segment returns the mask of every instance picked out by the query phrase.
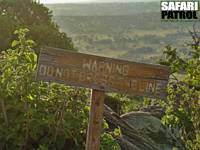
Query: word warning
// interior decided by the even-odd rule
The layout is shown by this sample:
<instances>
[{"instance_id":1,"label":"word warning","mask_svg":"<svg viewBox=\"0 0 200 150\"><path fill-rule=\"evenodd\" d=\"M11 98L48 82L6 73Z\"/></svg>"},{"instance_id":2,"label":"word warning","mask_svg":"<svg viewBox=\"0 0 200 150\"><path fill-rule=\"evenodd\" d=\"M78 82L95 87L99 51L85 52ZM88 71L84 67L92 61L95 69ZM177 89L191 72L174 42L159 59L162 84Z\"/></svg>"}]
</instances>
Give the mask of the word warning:
<instances>
[{"instance_id":1,"label":"word warning","mask_svg":"<svg viewBox=\"0 0 200 150\"><path fill-rule=\"evenodd\" d=\"M46 48L41 50L38 67L37 75L37 79L49 82L55 82L62 83L67 85L83 87L104 91L109 92L118 92L127 94L132 95L154 97L161 97L165 96L165 91L169 76L170 73L168 67L157 65L138 63L115 59L85 54L59 49L53 48Z\"/></svg>"}]
</instances>

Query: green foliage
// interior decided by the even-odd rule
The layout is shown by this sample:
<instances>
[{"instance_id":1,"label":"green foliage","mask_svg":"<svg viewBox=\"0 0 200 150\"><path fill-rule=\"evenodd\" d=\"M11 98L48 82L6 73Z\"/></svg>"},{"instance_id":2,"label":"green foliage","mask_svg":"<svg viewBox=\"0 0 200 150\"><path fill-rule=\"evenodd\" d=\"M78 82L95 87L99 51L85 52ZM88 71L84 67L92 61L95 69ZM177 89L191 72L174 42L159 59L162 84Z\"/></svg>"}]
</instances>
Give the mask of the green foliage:
<instances>
[{"instance_id":1,"label":"green foliage","mask_svg":"<svg viewBox=\"0 0 200 150\"><path fill-rule=\"evenodd\" d=\"M145 99L146 98L140 97L132 97L125 95L117 94L116 93L115 98L119 100L122 108L121 114L127 113L132 111L137 110L144 105L143 103Z\"/></svg>"},{"instance_id":2,"label":"green foliage","mask_svg":"<svg viewBox=\"0 0 200 150\"><path fill-rule=\"evenodd\" d=\"M144 103L146 99L142 97L134 97L122 94L112 93L114 94L111 94L107 96L106 96L105 100L105 104L107 105L115 112L119 115L133 111L137 110L141 107L145 105Z\"/></svg>"},{"instance_id":3,"label":"green foliage","mask_svg":"<svg viewBox=\"0 0 200 150\"><path fill-rule=\"evenodd\" d=\"M28 36L36 42L36 47L38 48L44 46L49 46L67 49L71 50L75 50L71 39L64 33L59 31L59 27L52 20L52 15L51 11L43 5L38 3L33 0L3 0L1 1L0 2L0 34L1 32L0 39L2 44L0 46L0 50L5 50L10 47L9 46L11 42L15 37L12 34L15 30L20 28L23 27L31 29Z\"/></svg>"},{"instance_id":4,"label":"green foliage","mask_svg":"<svg viewBox=\"0 0 200 150\"><path fill-rule=\"evenodd\" d=\"M167 46L164 52L165 56L166 56L165 60L161 60L162 64L168 65L171 69L172 74L172 78L169 84L168 89L168 97L165 105L166 109L166 114L163 119L163 122L173 128L178 128L182 139L184 142L187 149L194 150L200 150L199 136L200 138L200 119L199 121L200 115L200 76L200 52L199 39L196 32L191 32L192 38L193 36L193 41L190 45L191 48L190 57L186 59L179 57L176 50L169 46ZM180 75L181 73L181 78L176 74Z\"/></svg>"},{"instance_id":5,"label":"green foliage","mask_svg":"<svg viewBox=\"0 0 200 150\"><path fill-rule=\"evenodd\" d=\"M21 29L14 32L19 39L12 41L12 48L2 52L0 55L0 120L0 150L30 150L34 149L41 150L57 150L68 149L79 150L84 149L86 136L86 132L88 121L89 108L88 104L89 100L89 91L85 89L76 89L54 83L49 84L45 82L37 81L35 79L37 56L32 48L35 44L34 41L26 39L26 33L30 30L26 29ZM109 150L115 150L116 142L109 133L105 133L105 137L103 134L103 143L102 147L104 150L108 143L112 145Z\"/></svg>"},{"instance_id":6,"label":"green foliage","mask_svg":"<svg viewBox=\"0 0 200 150\"><path fill-rule=\"evenodd\" d=\"M177 49L176 48L172 48L169 44L167 47L166 45L166 48L163 53L164 54L166 55L166 59L168 61L164 61L166 60L160 62L163 66L164 65L170 66L172 73L181 73L183 70L183 73L186 66L187 68L187 65L185 61L181 58L179 57L177 53Z\"/></svg>"},{"instance_id":7,"label":"green foliage","mask_svg":"<svg viewBox=\"0 0 200 150\"><path fill-rule=\"evenodd\" d=\"M117 142L116 139L113 139L119 137L121 132L120 129L115 129L114 131L106 133L106 132L101 135L101 143L100 150L120 150L120 147ZM109 125L104 121L104 129L108 129Z\"/></svg>"},{"instance_id":8,"label":"green foliage","mask_svg":"<svg viewBox=\"0 0 200 150\"><path fill-rule=\"evenodd\" d=\"M110 149L115 150L120 150L120 148L117 142L112 136L112 135L108 133L104 133L101 137L101 148L99 149L104 150L112 150Z\"/></svg>"},{"instance_id":9,"label":"green foliage","mask_svg":"<svg viewBox=\"0 0 200 150\"><path fill-rule=\"evenodd\" d=\"M1 58L0 69L1 73L0 80L1 87L0 88L0 99L2 111L0 117L1 122L0 127L0 149L10 150L15 149L35 149L33 148L45 149L45 147L49 149L62 149L68 141L72 141L70 145L79 148L83 147L85 131L87 124L87 120L88 108L87 104L88 96L87 91L83 89L78 90L66 87L66 86L55 84L51 84L35 81L35 74L37 57L32 48L34 41L25 39L25 33L29 31L26 29L22 29L15 32L18 36L18 40L12 41L12 49L2 52Z\"/></svg>"}]
</instances>

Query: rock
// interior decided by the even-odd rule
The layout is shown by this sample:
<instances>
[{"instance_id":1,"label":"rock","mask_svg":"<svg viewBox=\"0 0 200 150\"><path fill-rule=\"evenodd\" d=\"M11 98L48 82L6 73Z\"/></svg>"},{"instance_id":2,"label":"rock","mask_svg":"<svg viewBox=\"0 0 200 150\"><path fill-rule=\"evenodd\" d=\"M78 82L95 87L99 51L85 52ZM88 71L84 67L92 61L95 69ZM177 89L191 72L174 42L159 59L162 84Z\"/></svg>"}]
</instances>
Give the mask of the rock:
<instances>
[{"instance_id":1,"label":"rock","mask_svg":"<svg viewBox=\"0 0 200 150\"><path fill-rule=\"evenodd\" d=\"M122 150L140 150L140 148L139 148L124 138L122 137L121 137L117 139L118 142L121 147Z\"/></svg>"},{"instance_id":2,"label":"rock","mask_svg":"<svg viewBox=\"0 0 200 150\"><path fill-rule=\"evenodd\" d=\"M164 109L160 106L152 105L149 106L140 108L139 111L148 112L153 116L157 117L157 118L161 119L165 113Z\"/></svg>"},{"instance_id":3,"label":"rock","mask_svg":"<svg viewBox=\"0 0 200 150\"><path fill-rule=\"evenodd\" d=\"M166 126L163 125L159 119L151 115L151 113L139 111L137 112L133 112L120 116L119 116L115 113L107 106L105 106L105 108L104 115L109 124L111 124L116 127L120 127L122 134L117 140L122 150L171 150L174 148L172 147L177 147L183 150L183 148L181 142L177 139L175 137Z\"/></svg>"},{"instance_id":4,"label":"rock","mask_svg":"<svg viewBox=\"0 0 200 150\"><path fill-rule=\"evenodd\" d=\"M120 145L122 149L122 150L126 150L131 149L131 148L130 144L130 143L136 147L140 150L159 150L154 146L155 144L152 140L147 137L145 137L141 134L143 133L138 132L134 126L132 126L127 122L125 121L108 107L108 106L105 105L104 114L105 118L109 124L116 127L120 127L121 130L126 131L127 135L123 134L121 138L120 136L118 140ZM123 147L126 147L126 148L127 149L123 149ZM130 147L127 147L129 144ZM122 144L123 142L124 144L124 145Z\"/></svg>"},{"instance_id":5,"label":"rock","mask_svg":"<svg viewBox=\"0 0 200 150\"><path fill-rule=\"evenodd\" d=\"M177 140L166 126L163 125L159 119L153 116L149 113L140 111L141 112L132 112L121 116L122 120L129 123L132 126L138 131L142 132L145 137L149 137L151 140L155 142L157 148L161 150L172 150L174 146L175 147L177 143L176 142ZM122 129L122 134L127 134L125 130L124 132Z\"/></svg>"}]
</instances>

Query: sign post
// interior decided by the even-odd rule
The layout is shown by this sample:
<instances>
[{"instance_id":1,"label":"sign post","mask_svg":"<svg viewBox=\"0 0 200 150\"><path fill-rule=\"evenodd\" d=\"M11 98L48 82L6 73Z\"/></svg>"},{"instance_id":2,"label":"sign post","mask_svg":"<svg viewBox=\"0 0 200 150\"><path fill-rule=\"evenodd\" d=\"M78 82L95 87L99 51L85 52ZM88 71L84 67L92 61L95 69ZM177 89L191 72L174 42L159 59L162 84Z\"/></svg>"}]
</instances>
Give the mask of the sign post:
<instances>
[{"instance_id":1,"label":"sign post","mask_svg":"<svg viewBox=\"0 0 200 150\"><path fill-rule=\"evenodd\" d=\"M37 75L37 79L49 82L49 81L61 83L72 86L84 87L92 89L91 107L89 119L89 123L87 135L86 150L99 150L101 129L103 118L103 113L105 92L115 92L139 96L145 96L154 98L156 97L160 98L165 97L165 92L166 86L168 82L170 72L168 67L157 65L139 63L110 58L91 55L79 53L74 52L65 50L53 48L46 48L41 50L40 56L38 64Z\"/></svg>"},{"instance_id":2,"label":"sign post","mask_svg":"<svg viewBox=\"0 0 200 150\"><path fill-rule=\"evenodd\" d=\"M100 144L100 138L102 126L103 121L103 117L104 103L105 93L102 91L97 90L93 89L92 91L91 102L90 113L89 118L89 122L87 136L86 146L86 150L99 150Z\"/></svg>"}]
</instances>

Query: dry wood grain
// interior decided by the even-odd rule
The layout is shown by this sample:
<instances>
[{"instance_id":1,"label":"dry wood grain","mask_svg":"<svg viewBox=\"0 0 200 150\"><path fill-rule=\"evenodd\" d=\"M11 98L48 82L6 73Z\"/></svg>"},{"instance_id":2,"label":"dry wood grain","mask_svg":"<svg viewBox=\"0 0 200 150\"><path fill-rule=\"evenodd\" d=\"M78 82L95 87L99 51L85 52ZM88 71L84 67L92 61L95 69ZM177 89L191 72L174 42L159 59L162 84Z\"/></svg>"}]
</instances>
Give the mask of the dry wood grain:
<instances>
[{"instance_id":1,"label":"dry wood grain","mask_svg":"<svg viewBox=\"0 0 200 150\"><path fill-rule=\"evenodd\" d=\"M165 90L168 80L170 72L168 67L157 65L138 63L127 61L109 58L91 55L73 52L65 50L52 48L46 48L41 51L38 67L37 75L37 79L46 81L51 82L55 82L62 83L73 86L85 87L104 91L109 92L116 92L123 93L131 95L146 96L151 97L165 97Z\"/></svg>"},{"instance_id":2,"label":"dry wood grain","mask_svg":"<svg viewBox=\"0 0 200 150\"><path fill-rule=\"evenodd\" d=\"M102 126L103 120L104 103L105 93L103 91L93 90L92 91L91 105L90 110L89 122L87 134L86 150L99 150L100 146L100 138Z\"/></svg>"}]
</instances>

